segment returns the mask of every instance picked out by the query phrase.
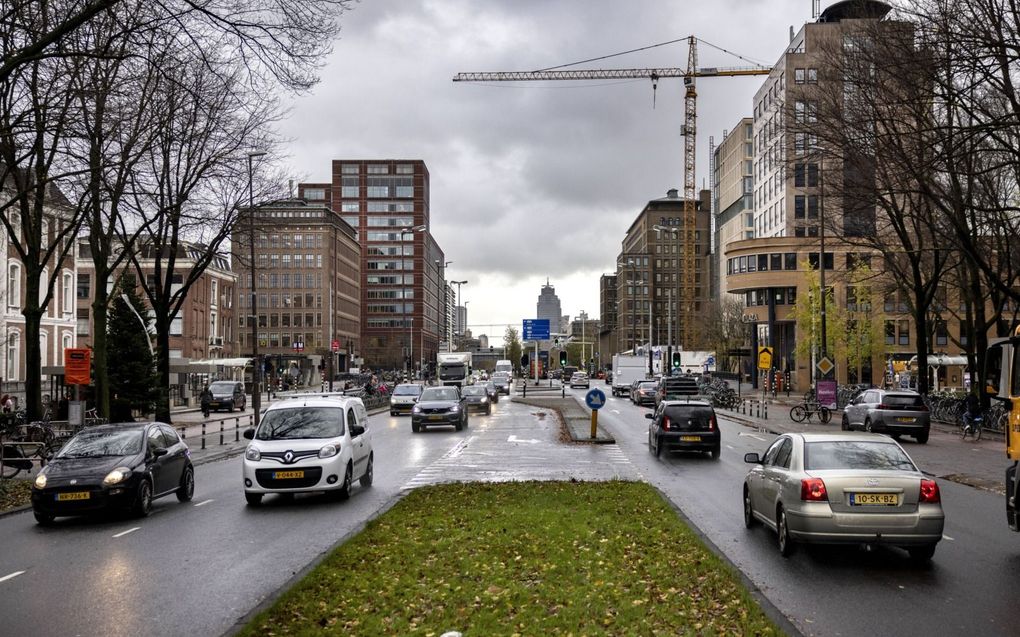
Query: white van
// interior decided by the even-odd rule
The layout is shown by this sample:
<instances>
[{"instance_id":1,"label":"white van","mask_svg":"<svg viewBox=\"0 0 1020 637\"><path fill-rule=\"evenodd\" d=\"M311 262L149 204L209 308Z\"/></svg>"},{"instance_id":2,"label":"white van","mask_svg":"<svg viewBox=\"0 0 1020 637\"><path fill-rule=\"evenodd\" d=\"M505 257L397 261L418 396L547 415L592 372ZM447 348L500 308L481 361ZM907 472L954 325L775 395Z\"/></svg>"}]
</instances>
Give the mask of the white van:
<instances>
[{"instance_id":1,"label":"white van","mask_svg":"<svg viewBox=\"0 0 1020 637\"><path fill-rule=\"evenodd\" d=\"M503 359L505 360L497 360L495 365L494 372L508 372L512 377L513 371L513 366L510 360Z\"/></svg>"}]
</instances>

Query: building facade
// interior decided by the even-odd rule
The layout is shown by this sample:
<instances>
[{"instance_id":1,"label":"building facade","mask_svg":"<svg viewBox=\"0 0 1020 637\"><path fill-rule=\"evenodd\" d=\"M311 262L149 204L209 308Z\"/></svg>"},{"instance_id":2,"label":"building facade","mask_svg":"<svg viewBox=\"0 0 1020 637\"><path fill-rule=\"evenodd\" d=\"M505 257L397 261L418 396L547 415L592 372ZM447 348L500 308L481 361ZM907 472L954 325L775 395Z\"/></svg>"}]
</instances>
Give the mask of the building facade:
<instances>
[{"instance_id":1,"label":"building facade","mask_svg":"<svg viewBox=\"0 0 1020 637\"><path fill-rule=\"evenodd\" d=\"M237 276L236 292L238 353L250 357L254 351L253 328L257 331L259 353L268 359L271 374L287 373L309 384L319 383L319 368L326 372L331 354L335 354L332 367L336 373L352 367L354 357L361 351L361 251L353 228L322 201L310 202L299 199L289 199L256 206L253 220L245 213L241 215L232 243L232 258ZM251 231L253 221L255 237L255 312L252 308Z\"/></svg>"},{"instance_id":2,"label":"building facade","mask_svg":"<svg viewBox=\"0 0 1020 637\"><path fill-rule=\"evenodd\" d=\"M441 337L440 322L445 284L445 255L430 233L429 172L422 160L333 160L330 182L299 184L299 196L311 202L327 206L338 212L346 223L353 227L360 247L361 343L360 355L366 365L373 368L416 368L434 362Z\"/></svg>"},{"instance_id":3,"label":"building facade","mask_svg":"<svg viewBox=\"0 0 1020 637\"><path fill-rule=\"evenodd\" d=\"M714 226L714 246L725 246L732 242L754 238L755 219L753 202L754 192L754 147L753 118L742 118L732 130L724 134L722 143L715 149L713 183L713 196L715 213ZM717 249L713 255L714 293L713 298L722 298L727 291L725 269L719 261L721 250Z\"/></svg>"}]
</instances>

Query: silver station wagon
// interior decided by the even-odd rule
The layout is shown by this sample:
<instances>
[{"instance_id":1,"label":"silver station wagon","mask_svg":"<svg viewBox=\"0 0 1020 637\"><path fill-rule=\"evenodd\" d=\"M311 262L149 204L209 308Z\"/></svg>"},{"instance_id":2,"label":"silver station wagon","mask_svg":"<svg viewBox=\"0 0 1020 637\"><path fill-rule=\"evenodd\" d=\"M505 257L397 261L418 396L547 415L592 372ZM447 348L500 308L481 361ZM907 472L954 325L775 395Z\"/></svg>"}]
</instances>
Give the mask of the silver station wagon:
<instances>
[{"instance_id":1,"label":"silver station wagon","mask_svg":"<svg viewBox=\"0 0 1020 637\"><path fill-rule=\"evenodd\" d=\"M796 543L885 544L905 548L915 561L925 562L931 558L943 533L944 517L938 484L923 474L896 441L886 436L868 433L827 434L791 433L778 437L761 458L755 453L746 453L744 461L754 465L745 477L743 489L744 524L750 528L761 522L777 532L780 554L789 556Z\"/></svg>"}]
</instances>

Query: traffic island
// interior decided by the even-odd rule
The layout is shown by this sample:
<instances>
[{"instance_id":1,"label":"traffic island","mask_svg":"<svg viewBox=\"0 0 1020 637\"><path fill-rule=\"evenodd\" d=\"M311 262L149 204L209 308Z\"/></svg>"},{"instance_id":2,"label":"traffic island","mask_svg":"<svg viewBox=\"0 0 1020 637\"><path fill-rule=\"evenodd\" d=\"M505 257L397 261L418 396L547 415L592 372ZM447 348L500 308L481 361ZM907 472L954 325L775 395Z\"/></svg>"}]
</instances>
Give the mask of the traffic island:
<instances>
[{"instance_id":1,"label":"traffic island","mask_svg":"<svg viewBox=\"0 0 1020 637\"><path fill-rule=\"evenodd\" d=\"M576 400L571 397L563 398L539 398L514 396L510 401L548 409L556 413L560 419L564 441L600 444L615 444L615 438L604 428L599 424L596 429L596 438L591 438L591 412L578 404Z\"/></svg>"},{"instance_id":2,"label":"traffic island","mask_svg":"<svg viewBox=\"0 0 1020 637\"><path fill-rule=\"evenodd\" d=\"M241 635L335 634L340 635L440 635L454 630L465 635L644 634L778 635L782 633L743 586L740 576L711 552L650 485L634 482L567 482L465 483L418 488L340 547L240 631Z\"/></svg>"}]
</instances>

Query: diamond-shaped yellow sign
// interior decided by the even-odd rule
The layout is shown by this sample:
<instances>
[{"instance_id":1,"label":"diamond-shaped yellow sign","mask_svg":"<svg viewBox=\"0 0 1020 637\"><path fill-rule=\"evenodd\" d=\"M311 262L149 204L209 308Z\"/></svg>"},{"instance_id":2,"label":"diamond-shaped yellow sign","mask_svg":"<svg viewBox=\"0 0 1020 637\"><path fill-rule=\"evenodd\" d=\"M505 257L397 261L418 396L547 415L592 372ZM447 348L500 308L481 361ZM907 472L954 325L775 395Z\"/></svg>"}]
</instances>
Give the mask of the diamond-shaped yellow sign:
<instances>
[{"instance_id":1,"label":"diamond-shaped yellow sign","mask_svg":"<svg viewBox=\"0 0 1020 637\"><path fill-rule=\"evenodd\" d=\"M816 363L816 367L821 374L827 375L834 369L835 365L831 359L827 357L823 357Z\"/></svg>"}]
</instances>

